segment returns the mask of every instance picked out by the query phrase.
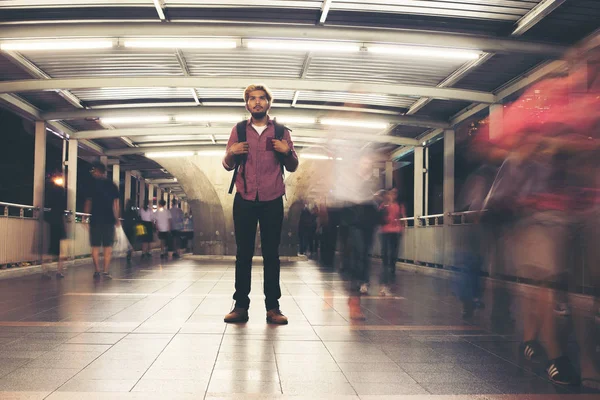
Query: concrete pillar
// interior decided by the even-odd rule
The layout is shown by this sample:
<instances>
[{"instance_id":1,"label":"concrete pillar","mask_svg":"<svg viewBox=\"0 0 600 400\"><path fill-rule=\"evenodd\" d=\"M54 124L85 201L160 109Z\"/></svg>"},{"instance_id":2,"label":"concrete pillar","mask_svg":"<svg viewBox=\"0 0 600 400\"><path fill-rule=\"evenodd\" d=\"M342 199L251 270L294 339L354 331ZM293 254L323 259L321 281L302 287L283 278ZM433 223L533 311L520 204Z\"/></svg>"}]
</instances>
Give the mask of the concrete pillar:
<instances>
[{"instance_id":1,"label":"concrete pillar","mask_svg":"<svg viewBox=\"0 0 600 400\"><path fill-rule=\"evenodd\" d=\"M125 206L131 198L131 175L129 171L125 171L125 181L124 194L124 198Z\"/></svg>"},{"instance_id":2,"label":"concrete pillar","mask_svg":"<svg viewBox=\"0 0 600 400\"><path fill-rule=\"evenodd\" d=\"M449 220L447 214L455 211L455 196L454 192L455 188L455 130L445 130L444 135L444 153L443 176L443 211L445 215L445 219Z\"/></svg>"},{"instance_id":3,"label":"concrete pillar","mask_svg":"<svg viewBox=\"0 0 600 400\"><path fill-rule=\"evenodd\" d=\"M44 121L36 121L35 126L35 137L34 160L33 205L40 209L40 215L44 214L43 213L44 202L45 182L46 156L46 126Z\"/></svg>"},{"instance_id":4,"label":"concrete pillar","mask_svg":"<svg viewBox=\"0 0 600 400\"><path fill-rule=\"evenodd\" d=\"M504 108L503 104L491 104L489 112L489 136L490 140L498 138L502 136L503 130L503 114Z\"/></svg>"},{"instance_id":5,"label":"concrete pillar","mask_svg":"<svg viewBox=\"0 0 600 400\"><path fill-rule=\"evenodd\" d=\"M145 182L143 178L140 178L139 181L139 207L142 208L144 207L145 199L145 190L146 186Z\"/></svg>"},{"instance_id":6,"label":"concrete pillar","mask_svg":"<svg viewBox=\"0 0 600 400\"><path fill-rule=\"evenodd\" d=\"M76 221L75 217L77 193L77 177L78 171L77 167L78 151L78 140L70 139L68 145L67 183L67 209L72 212L68 225L69 226L67 230L69 239L75 240L75 225ZM71 253L69 257L74 256ZM73 246L71 248L73 252Z\"/></svg>"},{"instance_id":7,"label":"concrete pillar","mask_svg":"<svg viewBox=\"0 0 600 400\"><path fill-rule=\"evenodd\" d=\"M44 121L36 121L35 126L35 136L34 159L33 206L39 209L37 216L38 216L39 227L37 230L37 243L39 244L38 251L41 257L44 244L44 225L45 181L46 157L46 126Z\"/></svg>"},{"instance_id":8,"label":"concrete pillar","mask_svg":"<svg viewBox=\"0 0 600 400\"><path fill-rule=\"evenodd\" d=\"M385 166L385 189L389 189L393 188L393 175L394 171L393 166L393 161L386 161Z\"/></svg>"},{"instance_id":9,"label":"concrete pillar","mask_svg":"<svg viewBox=\"0 0 600 400\"><path fill-rule=\"evenodd\" d=\"M424 170L424 191L423 195L424 199L424 204L423 215L430 215L429 208L429 173L430 149L428 146L424 148L424 165L425 163Z\"/></svg>"},{"instance_id":10,"label":"concrete pillar","mask_svg":"<svg viewBox=\"0 0 600 400\"><path fill-rule=\"evenodd\" d=\"M423 147L417 146L414 150L414 216L416 217L423 216L423 171L424 149ZM419 223L415 220L415 224Z\"/></svg>"},{"instance_id":11,"label":"concrete pillar","mask_svg":"<svg viewBox=\"0 0 600 400\"><path fill-rule=\"evenodd\" d=\"M108 170L108 157L106 156L100 156L100 161Z\"/></svg>"},{"instance_id":12,"label":"concrete pillar","mask_svg":"<svg viewBox=\"0 0 600 400\"><path fill-rule=\"evenodd\" d=\"M120 166L118 163L113 165L113 174L112 172L113 181L117 187L120 187Z\"/></svg>"},{"instance_id":13,"label":"concrete pillar","mask_svg":"<svg viewBox=\"0 0 600 400\"><path fill-rule=\"evenodd\" d=\"M152 208L154 204L154 186L153 184L149 184L148 187L148 196L149 204L150 208Z\"/></svg>"}]
</instances>

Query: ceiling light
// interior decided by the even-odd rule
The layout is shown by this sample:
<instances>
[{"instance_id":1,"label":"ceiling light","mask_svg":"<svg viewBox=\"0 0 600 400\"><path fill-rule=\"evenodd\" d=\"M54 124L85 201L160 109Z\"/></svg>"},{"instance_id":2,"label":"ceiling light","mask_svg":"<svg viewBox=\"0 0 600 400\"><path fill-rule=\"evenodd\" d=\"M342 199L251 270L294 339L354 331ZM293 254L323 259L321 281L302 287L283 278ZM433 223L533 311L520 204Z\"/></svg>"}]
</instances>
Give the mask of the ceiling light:
<instances>
[{"instance_id":1,"label":"ceiling light","mask_svg":"<svg viewBox=\"0 0 600 400\"><path fill-rule=\"evenodd\" d=\"M179 115L174 117L177 122L207 122L205 123L214 122L220 122L235 123L245 118L241 116L229 115L202 115L198 114L196 115L193 114L189 115Z\"/></svg>"},{"instance_id":2,"label":"ceiling light","mask_svg":"<svg viewBox=\"0 0 600 400\"><path fill-rule=\"evenodd\" d=\"M103 123L111 125L126 124L141 124L162 123L166 123L170 122L170 116L165 116L156 115L152 116L148 116L114 117L102 118L99 120Z\"/></svg>"},{"instance_id":3,"label":"ceiling light","mask_svg":"<svg viewBox=\"0 0 600 400\"><path fill-rule=\"evenodd\" d=\"M452 49L428 47L396 46L390 45L375 45L367 47L369 53L388 55L395 55L417 57L444 58L466 60L474 60L479 58L481 54L480 52L456 49Z\"/></svg>"},{"instance_id":4,"label":"ceiling light","mask_svg":"<svg viewBox=\"0 0 600 400\"><path fill-rule=\"evenodd\" d=\"M171 152L153 152L145 153L146 158L166 158L187 157L192 156L196 153L192 151L175 151Z\"/></svg>"},{"instance_id":5,"label":"ceiling light","mask_svg":"<svg viewBox=\"0 0 600 400\"><path fill-rule=\"evenodd\" d=\"M113 47L113 41L106 39L98 39L94 40L44 40L42 41L18 40L0 43L0 49L6 51L47 51L70 50L104 49Z\"/></svg>"},{"instance_id":6,"label":"ceiling light","mask_svg":"<svg viewBox=\"0 0 600 400\"><path fill-rule=\"evenodd\" d=\"M315 124L317 119L313 118L305 117L283 116L277 116L276 119L279 122L286 124Z\"/></svg>"},{"instance_id":7,"label":"ceiling light","mask_svg":"<svg viewBox=\"0 0 600 400\"><path fill-rule=\"evenodd\" d=\"M307 41L295 40L249 40L246 43L249 49L277 50L282 51L322 52L359 52L361 47L359 44L344 42Z\"/></svg>"},{"instance_id":8,"label":"ceiling light","mask_svg":"<svg viewBox=\"0 0 600 400\"><path fill-rule=\"evenodd\" d=\"M326 119L322 119L320 124L335 126L353 127L369 129L386 129L389 125L388 123L382 122L350 120Z\"/></svg>"},{"instance_id":9,"label":"ceiling light","mask_svg":"<svg viewBox=\"0 0 600 400\"><path fill-rule=\"evenodd\" d=\"M198 151L197 154L203 156L218 156L220 157L225 155L225 149L221 149L223 150L206 150Z\"/></svg>"},{"instance_id":10,"label":"ceiling light","mask_svg":"<svg viewBox=\"0 0 600 400\"><path fill-rule=\"evenodd\" d=\"M127 48L145 48L168 49L232 49L237 47L237 40L211 39L131 39L124 41L123 46Z\"/></svg>"}]
</instances>

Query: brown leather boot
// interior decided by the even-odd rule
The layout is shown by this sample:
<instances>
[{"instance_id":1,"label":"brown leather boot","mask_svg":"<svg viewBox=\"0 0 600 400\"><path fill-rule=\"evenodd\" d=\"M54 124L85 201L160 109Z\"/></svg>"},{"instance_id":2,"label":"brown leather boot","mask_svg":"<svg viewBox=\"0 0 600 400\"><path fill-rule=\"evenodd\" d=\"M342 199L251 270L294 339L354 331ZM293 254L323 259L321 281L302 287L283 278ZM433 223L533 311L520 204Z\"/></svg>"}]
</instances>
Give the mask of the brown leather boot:
<instances>
[{"instance_id":1,"label":"brown leather boot","mask_svg":"<svg viewBox=\"0 0 600 400\"><path fill-rule=\"evenodd\" d=\"M237 307L235 307L230 313L225 316L224 321L224 322L228 323L232 323L247 322L249 318L248 314L248 310L243 308Z\"/></svg>"},{"instance_id":2,"label":"brown leather boot","mask_svg":"<svg viewBox=\"0 0 600 400\"><path fill-rule=\"evenodd\" d=\"M288 320L286 316L285 317L279 309L272 309L268 311L267 312L266 319L267 323L273 324L284 325L288 324Z\"/></svg>"}]
</instances>

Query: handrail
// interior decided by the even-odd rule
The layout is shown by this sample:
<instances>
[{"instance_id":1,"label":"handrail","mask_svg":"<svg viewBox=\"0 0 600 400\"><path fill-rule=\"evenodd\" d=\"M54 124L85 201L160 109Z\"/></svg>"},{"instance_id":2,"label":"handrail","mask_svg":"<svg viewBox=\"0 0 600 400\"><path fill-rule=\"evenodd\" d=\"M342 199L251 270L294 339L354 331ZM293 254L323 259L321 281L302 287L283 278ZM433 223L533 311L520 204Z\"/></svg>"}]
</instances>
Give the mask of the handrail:
<instances>
[{"instance_id":1,"label":"handrail","mask_svg":"<svg viewBox=\"0 0 600 400\"><path fill-rule=\"evenodd\" d=\"M19 208L23 208L28 209L37 210L38 208L31 205L27 205L19 204L14 203L0 202L0 206L14 207Z\"/></svg>"},{"instance_id":2,"label":"handrail","mask_svg":"<svg viewBox=\"0 0 600 400\"><path fill-rule=\"evenodd\" d=\"M436 214L432 215L420 216L419 219L437 218L445 217L444 216L444 214Z\"/></svg>"}]
</instances>

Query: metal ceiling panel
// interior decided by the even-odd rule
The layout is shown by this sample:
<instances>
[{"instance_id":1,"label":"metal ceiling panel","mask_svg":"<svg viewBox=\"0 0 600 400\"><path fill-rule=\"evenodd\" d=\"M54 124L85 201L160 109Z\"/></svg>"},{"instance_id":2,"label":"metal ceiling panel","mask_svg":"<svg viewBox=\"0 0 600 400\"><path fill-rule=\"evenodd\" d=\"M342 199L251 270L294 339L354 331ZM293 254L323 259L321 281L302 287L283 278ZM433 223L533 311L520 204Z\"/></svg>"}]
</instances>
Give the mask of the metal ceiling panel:
<instances>
[{"instance_id":1,"label":"metal ceiling panel","mask_svg":"<svg viewBox=\"0 0 600 400\"><path fill-rule=\"evenodd\" d=\"M541 40L565 44L573 44L591 34L600 28L600 1L596 0L568 0L523 35L524 38L535 40Z\"/></svg>"},{"instance_id":2,"label":"metal ceiling panel","mask_svg":"<svg viewBox=\"0 0 600 400\"><path fill-rule=\"evenodd\" d=\"M404 97L389 95L383 95L359 93L333 92L323 91L299 91L298 103L307 102L339 103L344 104L357 104L378 106L382 107L407 108L417 100L417 98L411 97Z\"/></svg>"},{"instance_id":3,"label":"metal ceiling panel","mask_svg":"<svg viewBox=\"0 0 600 400\"><path fill-rule=\"evenodd\" d=\"M259 0L250 2L246 0L164 0L165 5L168 7L185 7L214 8L227 7L250 7L273 8L290 8L313 9L320 9L323 3L323 0Z\"/></svg>"},{"instance_id":4,"label":"metal ceiling panel","mask_svg":"<svg viewBox=\"0 0 600 400\"><path fill-rule=\"evenodd\" d=\"M129 49L123 51L110 49L94 51L52 53L38 52L22 52L22 54L53 78L71 78L95 76L101 77L110 76L183 76L183 72L173 51L137 51Z\"/></svg>"},{"instance_id":5,"label":"metal ceiling panel","mask_svg":"<svg viewBox=\"0 0 600 400\"><path fill-rule=\"evenodd\" d=\"M71 92L83 101L88 102L114 100L118 100L122 103L126 103L127 100L144 99L192 99L192 95L190 89L184 88L149 88L144 87L140 88L112 88L90 89L72 90Z\"/></svg>"},{"instance_id":6,"label":"metal ceiling panel","mask_svg":"<svg viewBox=\"0 0 600 400\"><path fill-rule=\"evenodd\" d=\"M106 149L117 149L127 147L125 143L119 138L109 138L105 139L96 139L92 141L94 142Z\"/></svg>"},{"instance_id":7,"label":"metal ceiling panel","mask_svg":"<svg viewBox=\"0 0 600 400\"><path fill-rule=\"evenodd\" d=\"M226 76L229 77L242 77L250 74L267 78L298 78L301 74L305 58L305 53L299 53L258 52L246 49L237 49L233 51L193 51L185 50L183 53L186 60L191 76L214 77Z\"/></svg>"},{"instance_id":8,"label":"metal ceiling panel","mask_svg":"<svg viewBox=\"0 0 600 400\"><path fill-rule=\"evenodd\" d=\"M77 120L61 121L66 125L70 127L75 131L95 130L100 129L105 129L95 120L87 120Z\"/></svg>"},{"instance_id":9,"label":"metal ceiling panel","mask_svg":"<svg viewBox=\"0 0 600 400\"><path fill-rule=\"evenodd\" d=\"M73 109L73 106L61 96L57 93L53 91L46 91L42 92L31 92L16 94L34 106L44 111L55 110L69 110Z\"/></svg>"},{"instance_id":10,"label":"metal ceiling panel","mask_svg":"<svg viewBox=\"0 0 600 400\"><path fill-rule=\"evenodd\" d=\"M7 58L0 53L0 81L17 80L26 79L30 79L31 75L16 65Z\"/></svg>"},{"instance_id":11,"label":"metal ceiling panel","mask_svg":"<svg viewBox=\"0 0 600 400\"><path fill-rule=\"evenodd\" d=\"M220 21L224 22L273 23L304 24L314 25L317 21L320 13L318 9L293 8L283 8L253 7L251 2L246 2L245 7L220 7L214 6L210 8L200 7L170 7L165 10L169 20L173 22L190 21L200 21L211 22Z\"/></svg>"},{"instance_id":12,"label":"metal ceiling panel","mask_svg":"<svg viewBox=\"0 0 600 400\"><path fill-rule=\"evenodd\" d=\"M420 0L336 0L331 3L331 10L356 11L360 12L376 10L378 12L392 13L396 14L429 15L445 18L449 17L468 18L491 20L501 20L516 21L538 4L541 0L490 0L486 1L476 0L446 0L442 1Z\"/></svg>"},{"instance_id":13,"label":"metal ceiling panel","mask_svg":"<svg viewBox=\"0 0 600 400\"><path fill-rule=\"evenodd\" d=\"M147 0L122 0L118 1L98 0L47 0L3 0L0 3L0 9L21 8L53 8L76 7L95 7L118 6L124 7L137 6L152 6L152 2Z\"/></svg>"},{"instance_id":14,"label":"metal ceiling panel","mask_svg":"<svg viewBox=\"0 0 600 400\"><path fill-rule=\"evenodd\" d=\"M488 91L493 91L508 82L531 69L535 66L544 61L544 59L538 56L522 55L518 55L514 54L510 55L496 54L488 61L470 73L456 84L453 87L464 89Z\"/></svg>"},{"instance_id":15,"label":"metal ceiling panel","mask_svg":"<svg viewBox=\"0 0 600 400\"><path fill-rule=\"evenodd\" d=\"M415 138L429 130L428 128L419 127L405 126L400 125L400 126L395 127L391 133L395 136L399 136L404 137Z\"/></svg>"},{"instance_id":16,"label":"metal ceiling panel","mask_svg":"<svg viewBox=\"0 0 600 400\"><path fill-rule=\"evenodd\" d=\"M447 120L454 115L471 104L470 102L458 101L449 101L434 99L418 111L417 115L421 117L428 117L432 118L437 119Z\"/></svg>"},{"instance_id":17,"label":"metal ceiling panel","mask_svg":"<svg viewBox=\"0 0 600 400\"><path fill-rule=\"evenodd\" d=\"M226 89L198 88L197 91L200 100L204 102L208 99L216 101L223 100L233 100L243 104L243 98L244 88L236 89ZM288 90L272 90L274 101L274 103L287 102L292 100L295 92ZM247 83L251 84L252 82Z\"/></svg>"},{"instance_id":18,"label":"metal ceiling panel","mask_svg":"<svg viewBox=\"0 0 600 400\"><path fill-rule=\"evenodd\" d=\"M158 14L151 1L149 1L146 6L140 6L130 7L122 6L117 2L113 3L109 6L83 7L72 6L50 7L46 6L39 8L0 8L0 22L12 23L17 22L26 22L81 21L159 21Z\"/></svg>"},{"instance_id":19,"label":"metal ceiling panel","mask_svg":"<svg viewBox=\"0 0 600 400\"><path fill-rule=\"evenodd\" d=\"M307 75L308 79L336 80L347 81L387 83L397 84L426 85L435 86L462 65L465 62L458 60L434 60L421 58L395 57L383 57L370 54L353 54L344 56L314 56L311 60Z\"/></svg>"}]
</instances>

